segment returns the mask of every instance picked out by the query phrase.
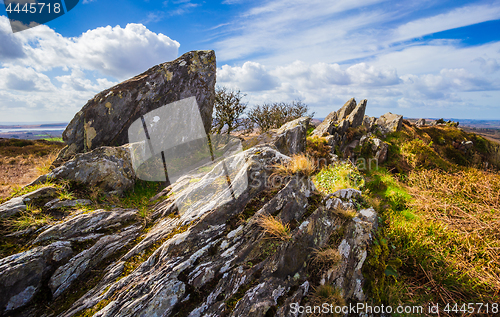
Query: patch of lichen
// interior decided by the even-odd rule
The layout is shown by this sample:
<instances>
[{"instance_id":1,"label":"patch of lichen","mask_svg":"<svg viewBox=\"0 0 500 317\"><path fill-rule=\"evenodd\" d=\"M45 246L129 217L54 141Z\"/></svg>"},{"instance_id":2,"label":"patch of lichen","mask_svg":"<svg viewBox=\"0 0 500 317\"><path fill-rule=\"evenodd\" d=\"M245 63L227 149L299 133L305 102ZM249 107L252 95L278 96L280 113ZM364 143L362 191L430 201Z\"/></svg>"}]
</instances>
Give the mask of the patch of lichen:
<instances>
[{"instance_id":1,"label":"patch of lichen","mask_svg":"<svg viewBox=\"0 0 500 317\"><path fill-rule=\"evenodd\" d=\"M77 317L92 317L96 313L108 305L112 300L111 298L107 298L102 300L92 307L88 309L83 310L72 316Z\"/></svg>"},{"instance_id":2,"label":"patch of lichen","mask_svg":"<svg viewBox=\"0 0 500 317\"><path fill-rule=\"evenodd\" d=\"M242 299L248 290L249 290L258 284L258 276L260 276L260 271L258 271L254 273L253 278L250 282L246 283L240 287L236 293L232 295L229 299L225 301L226 307L226 312L232 312L236 306L238 302Z\"/></svg>"}]
</instances>

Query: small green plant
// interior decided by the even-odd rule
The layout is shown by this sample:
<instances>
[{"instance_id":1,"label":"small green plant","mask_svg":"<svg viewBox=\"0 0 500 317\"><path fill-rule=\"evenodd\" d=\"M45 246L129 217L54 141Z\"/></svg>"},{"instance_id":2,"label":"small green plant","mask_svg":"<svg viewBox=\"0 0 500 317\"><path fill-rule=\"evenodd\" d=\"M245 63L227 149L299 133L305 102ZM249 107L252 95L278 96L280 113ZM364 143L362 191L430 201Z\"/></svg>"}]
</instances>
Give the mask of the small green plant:
<instances>
[{"instance_id":1,"label":"small green plant","mask_svg":"<svg viewBox=\"0 0 500 317\"><path fill-rule=\"evenodd\" d=\"M356 167L348 162L342 162L334 165L326 167L319 171L313 178L313 182L320 191L326 194L335 192L340 189L352 188L357 189L363 188L365 181L363 177Z\"/></svg>"},{"instance_id":2,"label":"small green plant","mask_svg":"<svg viewBox=\"0 0 500 317\"><path fill-rule=\"evenodd\" d=\"M60 190L58 197L61 200L71 200L75 199L75 197L72 193L65 190L61 191Z\"/></svg>"}]
</instances>

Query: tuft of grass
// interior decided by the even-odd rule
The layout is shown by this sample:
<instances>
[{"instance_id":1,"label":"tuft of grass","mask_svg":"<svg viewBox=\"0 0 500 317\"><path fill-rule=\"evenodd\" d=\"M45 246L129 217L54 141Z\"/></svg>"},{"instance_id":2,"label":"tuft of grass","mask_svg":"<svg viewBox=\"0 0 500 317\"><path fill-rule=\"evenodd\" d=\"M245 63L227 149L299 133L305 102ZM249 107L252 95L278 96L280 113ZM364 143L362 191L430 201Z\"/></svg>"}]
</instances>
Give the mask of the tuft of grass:
<instances>
[{"instance_id":1,"label":"tuft of grass","mask_svg":"<svg viewBox=\"0 0 500 317\"><path fill-rule=\"evenodd\" d=\"M342 162L322 169L313 177L313 181L318 190L326 194L333 193L340 189L352 188L357 189L363 188L365 181L363 177L356 167L348 162Z\"/></svg>"},{"instance_id":2,"label":"tuft of grass","mask_svg":"<svg viewBox=\"0 0 500 317\"><path fill-rule=\"evenodd\" d=\"M331 314L326 314L322 313L321 308L322 303L328 303L329 305L333 305L333 307L338 306L345 306L345 301L342 296L339 290L338 290L329 284L325 284L314 288L312 295L311 294L309 298L313 307L313 312L311 316L343 316L343 314L335 314L334 312Z\"/></svg>"},{"instance_id":3,"label":"tuft of grass","mask_svg":"<svg viewBox=\"0 0 500 317\"><path fill-rule=\"evenodd\" d=\"M313 256L312 260L312 264L317 264L325 266L333 266L337 264L340 260L341 258L337 248L328 247L324 249L317 249L313 250L312 254Z\"/></svg>"},{"instance_id":4,"label":"tuft of grass","mask_svg":"<svg viewBox=\"0 0 500 317\"><path fill-rule=\"evenodd\" d=\"M20 216L18 216L14 219L10 220L7 225L16 231L23 230L32 227L40 227L45 225L49 223L53 220L51 216L44 214L41 209L33 207L32 205L27 205L26 211L21 212Z\"/></svg>"},{"instance_id":5,"label":"tuft of grass","mask_svg":"<svg viewBox=\"0 0 500 317\"><path fill-rule=\"evenodd\" d=\"M63 190L59 192L58 197L61 200L71 200L75 199L75 197L72 193L65 190Z\"/></svg>"},{"instance_id":6,"label":"tuft of grass","mask_svg":"<svg viewBox=\"0 0 500 317\"><path fill-rule=\"evenodd\" d=\"M36 169L39 176L40 175L44 175L50 172L53 168L52 164L57 157L58 152L57 151L53 151L41 159Z\"/></svg>"},{"instance_id":7,"label":"tuft of grass","mask_svg":"<svg viewBox=\"0 0 500 317\"><path fill-rule=\"evenodd\" d=\"M291 232L290 228L288 224L283 224L281 220L270 215L260 215L257 220L258 225L261 227L264 232L273 238L284 241L290 240L291 236Z\"/></svg>"},{"instance_id":8,"label":"tuft of grass","mask_svg":"<svg viewBox=\"0 0 500 317\"><path fill-rule=\"evenodd\" d=\"M273 166L276 170L274 174L279 175L290 175L299 174L305 176L310 176L317 170L317 166L313 159L306 155L302 154L292 156L290 161L281 164L277 164Z\"/></svg>"},{"instance_id":9,"label":"tuft of grass","mask_svg":"<svg viewBox=\"0 0 500 317\"><path fill-rule=\"evenodd\" d=\"M353 209L349 208L348 209L341 207L343 206L338 206L334 211L334 213L347 220L353 219L357 215L357 211Z\"/></svg>"}]
</instances>

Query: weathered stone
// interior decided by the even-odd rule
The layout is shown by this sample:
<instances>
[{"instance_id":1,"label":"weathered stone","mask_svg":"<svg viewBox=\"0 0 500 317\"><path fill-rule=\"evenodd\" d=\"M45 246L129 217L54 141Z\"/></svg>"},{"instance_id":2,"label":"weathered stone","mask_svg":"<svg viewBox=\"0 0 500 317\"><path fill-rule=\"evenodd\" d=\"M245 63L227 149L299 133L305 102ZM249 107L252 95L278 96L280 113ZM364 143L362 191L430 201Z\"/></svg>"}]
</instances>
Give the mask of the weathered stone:
<instances>
[{"instance_id":1,"label":"weathered stone","mask_svg":"<svg viewBox=\"0 0 500 317\"><path fill-rule=\"evenodd\" d=\"M421 127L426 125L426 120L422 118L421 118L417 120L415 124L417 127Z\"/></svg>"},{"instance_id":2,"label":"weathered stone","mask_svg":"<svg viewBox=\"0 0 500 317\"><path fill-rule=\"evenodd\" d=\"M61 223L52 226L43 232L35 239L33 243L39 243L50 239L65 240L76 237L93 233L99 230L104 230L119 226L135 218L137 214L137 210L133 209L126 209L116 208L110 211L102 210L98 210L91 212L77 215Z\"/></svg>"},{"instance_id":3,"label":"weathered stone","mask_svg":"<svg viewBox=\"0 0 500 317\"><path fill-rule=\"evenodd\" d=\"M343 105L339 110L331 112L316 128L311 135L315 135L321 137L327 136L329 134L333 134L336 129L337 124L347 118L356 107L356 102L354 98L352 98Z\"/></svg>"},{"instance_id":4,"label":"weathered stone","mask_svg":"<svg viewBox=\"0 0 500 317\"><path fill-rule=\"evenodd\" d=\"M301 153L305 151L307 132L308 127L310 119L309 117L303 117L292 121L285 124L280 128L275 131L276 135L272 142L280 152L288 156Z\"/></svg>"},{"instance_id":5,"label":"weathered stone","mask_svg":"<svg viewBox=\"0 0 500 317\"><path fill-rule=\"evenodd\" d=\"M62 200L58 199L58 198L48 202L44 207L51 209L56 209L66 207L75 207L79 205L83 206L92 204L92 201L88 199L65 200L61 201Z\"/></svg>"},{"instance_id":6,"label":"weathered stone","mask_svg":"<svg viewBox=\"0 0 500 317\"><path fill-rule=\"evenodd\" d=\"M366 107L367 103L367 99L363 99L350 114L347 119L349 121L349 125L351 128L355 128L361 125L362 125L365 114Z\"/></svg>"},{"instance_id":7,"label":"weathered stone","mask_svg":"<svg viewBox=\"0 0 500 317\"><path fill-rule=\"evenodd\" d=\"M49 286L54 297L58 297L63 292L84 272L92 269L105 259L123 247L132 240L136 238L142 226L133 226L123 230L122 232L115 234L102 237L90 248L83 251L74 257L70 259L68 263L58 268L51 277L49 282Z\"/></svg>"},{"instance_id":8,"label":"weathered stone","mask_svg":"<svg viewBox=\"0 0 500 317\"><path fill-rule=\"evenodd\" d=\"M402 115L393 114L389 112L388 112L377 119L376 124L377 124L377 128L384 134L386 134L399 131L402 127L403 117Z\"/></svg>"},{"instance_id":9,"label":"weathered stone","mask_svg":"<svg viewBox=\"0 0 500 317\"><path fill-rule=\"evenodd\" d=\"M63 134L63 138L67 145L61 152L57 160L59 162L69 159L74 154L88 151L103 146L113 146L126 144L128 140L128 128L135 121L150 111L179 100L190 97L195 95L206 132L210 132L214 99L214 87L216 79L216 63L214 51L191 51L172 61L155 66L143 73L119 84L98 94L87 103L75 116L69 124Z\"/></svg>"},{"instance_id":10,"label":"weathered stone","mask_svg":"<svg viewBox=\"0 0 500 317\"><path fill-rule=\"evenodd\" d=\"M462 151L465 152L471 149L474 145L472 141L462 141L459 147L459 151L460 150Z\"/></svg>"},{"instance_id":11,"label":"weathered stone","mask_svg":"<svg viewBox=\"0 0 500 317\"><path fill-rule=\"evenodd\" d=\"M46 246L39 247L1 259L0 260L0 314L5 311L13 310L26 305L32 300L35 294L39 291L42 284L42 280L48 277L56 268L58 264L69 257L73 253L69 242L56 242Z\"/></svg>"},{"instance_id":12,"label":"weathered stone","mask_svg":"<svg viewBox=\"0 0 500 317\"><path fill-rule=\"evenodd\" d=\"M371 133L368 133L368 134L361 137L360 142L360 146L362 147L369 146L370 148L372 157L376 158L378 163L380 164L386 161L387 160L388 150L389 145L378 138L374 137Z\"/></svg>"},{"instance_id":13,"label":"weathered stone","mask_svg":"<svg viewBox=\"0 0 500 317\"><path fill-rule=\"evenodd\" d=\"M57 189L51 186L47 186L38 189L34 191L21 196L13 198L6 202L0 205L0 218L13 216L18 213L26 210L26 204L33 204L37 205L38 202L48 198L53 197L57 194Z\"/></svg>"},{"instance_id":14,"label":"weathered stone","mask_svg":"<svg viewBox=\"0 0 500 317\"><path fill-rule=\"evenodd\" d=\"M250 139L243 141L243 148L249 148L258 145L273 145L282 153L286 155L291 155L301 153L305 151L307 132L308 126L310 121L310 117L302 117L284 124L284 125L278 129L274 129Z\"/></svg>"},{"instance_id":15,"label":"weathered stone","mask_svg":"<svg viewBox=\"0 0 500 317\"><path fill-rule=\"evenodd\" d=\"M100 147L90 152L78 154L74 158L53 170L49 173L41 176L29 185L42 183L49 179L61 179L70 180L82 183L91 187L97 187L111 194L116 194L121 195L126 191L132 189L135 183L135 174L132 166L129 145L125 145L120 147Z\"/></svg>"},{"instance_id":16,"label":"weathered stone","mask_svg":"<svg viewBox=\"0 0 500 317\"><path fill-rule=\"evenodd\" d=\"M374 126L377 119L378 118L372 117L370 117L365 115L363 119L363 124L367 129L368 131L372 131L373 127Z\"/></svg>"}]
</instances>

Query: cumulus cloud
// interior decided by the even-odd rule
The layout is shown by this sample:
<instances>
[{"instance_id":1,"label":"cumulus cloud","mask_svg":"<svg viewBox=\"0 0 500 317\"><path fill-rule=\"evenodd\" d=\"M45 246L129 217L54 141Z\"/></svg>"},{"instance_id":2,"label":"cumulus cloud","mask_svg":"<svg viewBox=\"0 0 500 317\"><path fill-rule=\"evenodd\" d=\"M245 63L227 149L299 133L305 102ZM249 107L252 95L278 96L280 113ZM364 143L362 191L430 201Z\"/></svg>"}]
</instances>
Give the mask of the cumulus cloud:
<instances>
[{"instance_id":1,"label":"cumulus cloud","mask_svg":"<svg viewBox=\"0 0 500 317\"><path fill-rule=\"evenodd\" d=\"M36 72L33 68L27 68L19 66L11 66L6 68L0 68L0 89L8 89L20 91L54 91L55 89L50 80L49 77L41 73Z\"/></svg>"},{"instance_id":2,"label":"cumulus cloud","mask_svg":"<svg viewBox=\"0 0 500 317\"><path fill-rule=\"evenodd\" d=\"M277 86L278 82L277 78L269 74L264 66L254 62L245 62L242 67L233 67L226 65L219 69L217 74L219 82L232 88L236 88L245 91L261 91L273 89Z\"/></svg>"},{"instance_id":3,"label":"cumulus cloud","mask_svg":"<svg viewBox=\"0 0 500 317\"><path fill-rule=\"evenodd\" d=\"M47 120L56 117L60 120L68 120L95 94L116 84L120 81L138 74L157 64L175 59L178 53L179 43L160 33L154 33L141 24L128 24L124 27L102 27L90 30L77 37L65 37L44 25L12 35L8 19L0 15L0 100L1 108L9 111L2 111L3 120L24 121L15 119L29 109L34 121ZM47 75L48 70L63 73L50 79Z\"/></svg>"}]
</instances>

